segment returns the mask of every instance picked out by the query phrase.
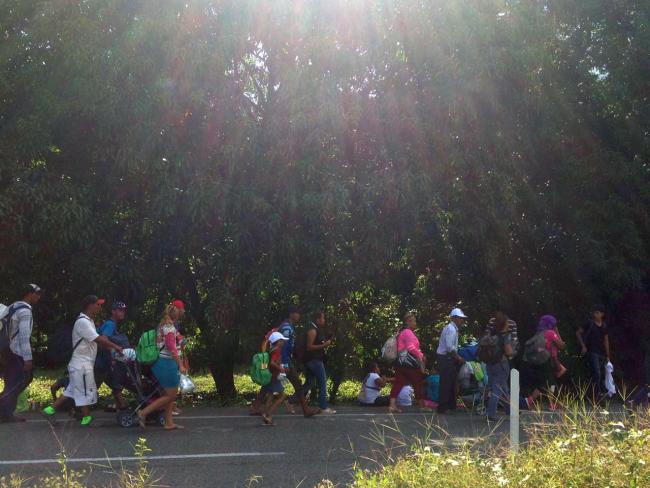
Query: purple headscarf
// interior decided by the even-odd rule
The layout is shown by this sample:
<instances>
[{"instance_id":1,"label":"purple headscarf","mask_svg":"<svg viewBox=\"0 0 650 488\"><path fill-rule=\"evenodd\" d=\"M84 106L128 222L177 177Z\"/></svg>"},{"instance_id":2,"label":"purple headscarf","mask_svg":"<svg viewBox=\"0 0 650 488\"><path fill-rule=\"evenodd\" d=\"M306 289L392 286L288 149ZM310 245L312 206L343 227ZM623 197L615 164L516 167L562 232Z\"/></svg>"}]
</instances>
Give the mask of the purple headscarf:
<instances>
[{"instance_id":1,"label":"purple headscarf","mask_svg":"<svg viewBox=\"0 0 650 488\"><path fill-rule=\"evenodd\" d=\"M545 315L540 318L537 328L538 331L542 331L551 330L555 328L557 324L557 320L554 316L550 315Z\"/></svg>"}]
</instances>

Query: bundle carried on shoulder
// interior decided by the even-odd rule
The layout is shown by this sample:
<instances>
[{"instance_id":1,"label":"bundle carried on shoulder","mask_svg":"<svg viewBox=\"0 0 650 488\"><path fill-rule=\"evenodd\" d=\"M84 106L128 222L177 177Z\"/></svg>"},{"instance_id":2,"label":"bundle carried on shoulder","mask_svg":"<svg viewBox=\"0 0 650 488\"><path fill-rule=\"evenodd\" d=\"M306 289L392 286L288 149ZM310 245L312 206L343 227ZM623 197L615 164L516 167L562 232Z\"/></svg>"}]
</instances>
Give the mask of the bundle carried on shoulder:
<instances>
[{"instance_id":1,"label":"bundle carried on shoulder","mask_svg":"<svg viewBox=\"0 0 650 488\"><path fill-rule=\"evenodd\" d=\"M479 341L477 353L478 360L489 365L493 365L499 363L503 358L504 352L502 343L498 334L486 333Z\"/></svg>"},{"instance_id":2,"label":"bundle carried on shoulder","mask_svg":"<svg viewBox=\"0 0 650 488\"><path fill-rule=\"evenodd\" d=\"M546 347L546 340L544 331L539 331L535 333L536 334L525 342L523 360L529 364L539 366L544 364L550 360L551 356L550 352Z\"/></svg>"},{"instance_id":3,"label":"bundle carried on shoulder","mask_svg":"<svg viewBox=\"0 0 650 488\"><path fill-rule=\"evenodd\" d=\"M396 361L398 357L398 351L397 340L400 332L399 331L387 339L383 346L381 350L381 356L384 361L391 363Z\"/></svg>"}]
</instances>

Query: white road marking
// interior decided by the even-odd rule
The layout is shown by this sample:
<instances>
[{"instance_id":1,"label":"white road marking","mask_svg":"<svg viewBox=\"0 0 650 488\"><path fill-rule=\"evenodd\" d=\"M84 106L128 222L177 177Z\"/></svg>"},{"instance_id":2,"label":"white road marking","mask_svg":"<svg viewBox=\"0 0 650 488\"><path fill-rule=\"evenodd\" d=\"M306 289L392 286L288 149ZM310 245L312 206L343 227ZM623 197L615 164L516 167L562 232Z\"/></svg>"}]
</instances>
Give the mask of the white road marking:
<instances>
[{"instance_id":1,"label":"white road marking","mask_svg":"<svg viewBox=\"0 0 650 488\"><path fill-rule=\"evenodd\" d=\"M284 456L286 452L232 452L230 453L214 453L178 455L160 455L144 456L143 458L132 456L81 458L67 458L66 463L88 463L111 462L129 462L138 461L142 459L149 461L160 460L201 459L248 457ZM60 462L59 459L53 458L51 459L29 459L0 461L0 465L26 465L49 464L56 464Z\"/></svg>"},{"instance_id":2,"label":"white road marking","mask_svg":"<svg viewBox=\"0 0 650 488\"><path fill-rule=\"evenodd\" d=\"M245 415L199 415L195 416L189 415L182 415L176 418L180 420L200 420L223 419L254 419L260 416L244 414ZM361 412L359 413L341 413L325 416L316 415L312 418L329 418L334 419L337 417L389 417L393 414L379 412L375 413ZM410 412L404 412L393 416L397 419L402 417L421 416L438 416L435 412L430 413ZM301 414L276 414L273 418L303 418ZM535 414L556 414L559 412L544 411L526 412L525 417L537 416ZM96 417L95 420L100 421L113 421L113 417ZM47 421L43 419L29 419L28 422L33 423L46 423ZM59 417L58 421L63 423L73 421L70 417L63 418ZM483 416L466 414L467 418L483 419ZM459 414L455 418L461 418Z\"/></svg>"}]
</instances>

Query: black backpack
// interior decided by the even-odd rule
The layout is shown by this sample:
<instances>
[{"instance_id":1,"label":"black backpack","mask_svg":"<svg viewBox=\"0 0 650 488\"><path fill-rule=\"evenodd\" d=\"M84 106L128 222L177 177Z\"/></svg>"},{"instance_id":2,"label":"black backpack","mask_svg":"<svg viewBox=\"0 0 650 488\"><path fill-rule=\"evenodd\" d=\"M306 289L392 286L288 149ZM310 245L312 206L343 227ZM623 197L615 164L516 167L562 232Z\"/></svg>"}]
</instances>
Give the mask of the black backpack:
<instances>
[{"instance_id":1,"label":"black backpack","mask_svg":"<svg viewBox=\"0 0 650 488\"><path fill-rule=\"evenodd\" d=\"M13 304L9 306L0 319L0 354L4 355L9 349L11 340L12 340L19 334L19 330L16 330L12 335L10 332L10 325L13 315L21 309L29 308L29 306L23 304L19 305Z\"/></svg>"},{"instance_id":2,"label":"black backpack","mask_svg":"<svg viewBox=\"0 0 650 488\"><path fill-rule=\"evenodd\" d=\"M46 361L49 366L57 366L66 365L69 361L72 355L72 327L64 325L56 328L56 329L52 334L48 334L47 342Z\"/></svg>"}]
</instances>

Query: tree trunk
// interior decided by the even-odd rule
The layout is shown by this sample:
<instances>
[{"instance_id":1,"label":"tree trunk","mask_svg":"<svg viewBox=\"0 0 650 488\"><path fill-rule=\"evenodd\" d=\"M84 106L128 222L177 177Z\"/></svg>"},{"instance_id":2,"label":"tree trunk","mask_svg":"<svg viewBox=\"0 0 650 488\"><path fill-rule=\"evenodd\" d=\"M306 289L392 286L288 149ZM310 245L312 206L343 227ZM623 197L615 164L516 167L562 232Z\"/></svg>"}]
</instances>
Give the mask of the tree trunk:
<instances>
[{"instance_id":1,"label":"tree trunk","mask_svg":"<svg viewBox=\"0 0 650 488\"><path fill-rule=\"evenodd\" d=\"M214 381L219 400L226 401L235 399L237 394L234 381L234 365L232 361L221 361L218 363L214 363L210 365L210 372Z\"/></svg>"}]
</instances>

